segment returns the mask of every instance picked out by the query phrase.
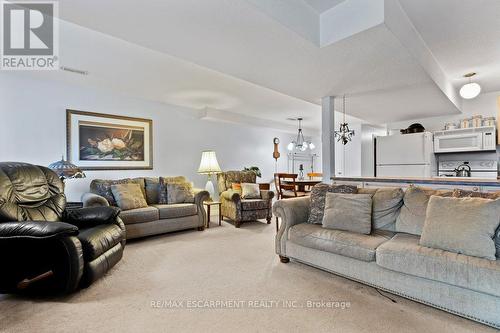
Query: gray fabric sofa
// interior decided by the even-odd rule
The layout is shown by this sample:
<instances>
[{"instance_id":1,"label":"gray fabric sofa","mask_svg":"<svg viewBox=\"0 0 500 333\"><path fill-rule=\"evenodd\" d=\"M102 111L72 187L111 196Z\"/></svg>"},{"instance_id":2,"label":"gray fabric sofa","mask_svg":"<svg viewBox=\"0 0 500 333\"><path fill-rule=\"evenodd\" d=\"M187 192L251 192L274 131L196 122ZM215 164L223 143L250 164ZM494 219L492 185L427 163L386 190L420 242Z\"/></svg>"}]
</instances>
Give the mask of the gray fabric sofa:
<instances>
[{"instance_id":1,"label":"gray fabric sofa","mask_svg":"<svg viewBox=\"0 0 500 333\"><path fill-rule=\"evenodd\" d=\"M276 252L284 264L291 259L371 286L376 288L402 296L496 328L500 328L500 259L492 260L469 256L426 247L419 245L419 235L415 235L399 232L396 223L382 231L373 222L371 235L356 234L345 231L326 229L320 225L307 223L310 212L310 197L276 201L272 210L282 221L275 240Z\"/></svg>"},{"instance_id":2,"label":"gray fabric sofa","mask_svg":"<svg viewBox=\"0 0 500 333\"><path fill-rule=\"evenodd\" d=\"M171 204L158 204L158 186L159 182L158 178L137 178L133 179L126 179L114 181L102 180L93 180L91 184L91 192L82 194L82 200L84 207L108 206L115 205L111 197L106 198L105 194L112 183L118 183L131 182L140 184L143 188L148 207L122 211L119 216L123 221L125 225L127 239L137 238L166 233L180 230L193 229L204 230L207 218L205 210L203 206L203 201L209 200L209 192L199 189L194 189L194 200L190 202ZM181 179L185 181L184 177L170 177Z\"/></svg>"}]
</instances>

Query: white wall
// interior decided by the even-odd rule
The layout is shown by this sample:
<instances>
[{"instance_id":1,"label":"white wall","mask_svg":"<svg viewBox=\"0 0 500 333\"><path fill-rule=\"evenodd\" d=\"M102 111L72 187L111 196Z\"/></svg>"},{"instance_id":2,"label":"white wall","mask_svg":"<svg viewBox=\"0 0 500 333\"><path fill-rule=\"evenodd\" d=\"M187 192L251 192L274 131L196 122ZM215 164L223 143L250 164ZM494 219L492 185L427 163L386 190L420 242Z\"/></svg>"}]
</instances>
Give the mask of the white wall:
<instances>
[{"instance_id":1,"label":"white wall","mask_svg":"<svg viewBox=\"0 0 500 333\"><path fill-rule=\"evenodd\" d=\"M154 169L150 171L135 170L127 171L86 171L87 179L67 180L66 191L69 200L78 201L82 193L88 190L90 181L95 178L115 179L127 177L161 175L184 175L194 182L196 187L204 187L207 178L196 173L201 157L201 150L214 149L223 170L240 170L245 166L256 165L260 167L264 177L259 181L271 181L274 170L273 147L272 140L275 136L281 138L279 170L286 171L286 145L295 135L268 128L258 128L240 124L216 122L198 119L192 110L165 104L138 99L112 92L48 80L35 79L19 73L0 73L0 161L21 161L42 165L47 165L59 159L66 152L66 109L71 109L153 119L154 147ZM312 139L321 151L321 143L318 136Z\"/></svg>"}]
</instances>

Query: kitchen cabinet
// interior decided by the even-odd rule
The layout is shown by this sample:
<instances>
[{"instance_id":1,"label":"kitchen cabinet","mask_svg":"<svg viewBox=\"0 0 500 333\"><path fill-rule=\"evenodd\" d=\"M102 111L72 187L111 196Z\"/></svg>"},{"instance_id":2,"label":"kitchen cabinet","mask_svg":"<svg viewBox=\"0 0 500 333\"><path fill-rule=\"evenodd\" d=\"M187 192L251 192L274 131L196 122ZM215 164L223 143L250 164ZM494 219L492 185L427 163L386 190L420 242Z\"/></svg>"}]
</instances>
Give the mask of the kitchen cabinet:
<instances>
[{"instance_id":1,"label":"kitchen cabinet","mask_svg":"<svg viewBox=\"0 0 500 333\"><path fill-rule=\"evenodd\" d=\"M482 187L481 190L481 192L500 192L500 187Z\"/></svg>"}]
</instances>

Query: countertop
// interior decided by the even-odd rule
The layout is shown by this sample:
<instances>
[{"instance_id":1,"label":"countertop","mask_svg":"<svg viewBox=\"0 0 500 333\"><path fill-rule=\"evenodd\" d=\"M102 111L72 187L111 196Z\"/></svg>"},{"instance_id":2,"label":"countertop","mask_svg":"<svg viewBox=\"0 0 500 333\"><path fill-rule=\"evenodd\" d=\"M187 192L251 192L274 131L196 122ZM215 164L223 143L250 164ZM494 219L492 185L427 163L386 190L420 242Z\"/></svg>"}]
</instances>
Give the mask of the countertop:
<instances>
[{"instance_id":1,"label":"countertop","mask_svg":"<svg viewBox=\"0 0 500 333\"><path fill-rule=\"evenodd\" d=\"M399 183L431 184L461 185L470 186L495 186L500 187L500 179L485 179L462 177L431 177L427 178L417 177L331 177L331 180L336 181L368 182L376 182Z\"/></svg>"}]
</instances>

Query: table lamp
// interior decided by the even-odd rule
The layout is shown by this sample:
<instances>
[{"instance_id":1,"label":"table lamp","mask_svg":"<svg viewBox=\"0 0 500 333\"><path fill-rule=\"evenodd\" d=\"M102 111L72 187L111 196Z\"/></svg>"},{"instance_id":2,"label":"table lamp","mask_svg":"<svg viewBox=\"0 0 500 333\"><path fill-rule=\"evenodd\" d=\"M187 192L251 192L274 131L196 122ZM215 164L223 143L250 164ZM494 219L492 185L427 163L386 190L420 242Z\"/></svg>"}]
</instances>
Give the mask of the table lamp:
<instances>
[{"instance_id":1,"label":"table lamp","mask_svg":"<svg viewBox=\"0 0 500 333\"><path fill-rule=\"evenodd\" d=\"M60 161L55 162L49 165L48 168L54 171L60 178L64 182L65 179L82 178L86 177L85 173L78 167L68 161L65 161L63 156Z\"/></svg>"},{"instance_id":2,"label":"table lamp","mask_svg":"<svg viewBox=\"0 0 500 333\"><path fill-rule=\"evenodd\" d=\"M208 178L205 188L209 193L211 198L213 198L215 191L214 186L212 180L212 175L214 174L221 173L222 171L219 165L217 160L215 151L203 151L201 160L200 165L198 171L199 174L207 174Z\"/></svg>"}]
</instances>

